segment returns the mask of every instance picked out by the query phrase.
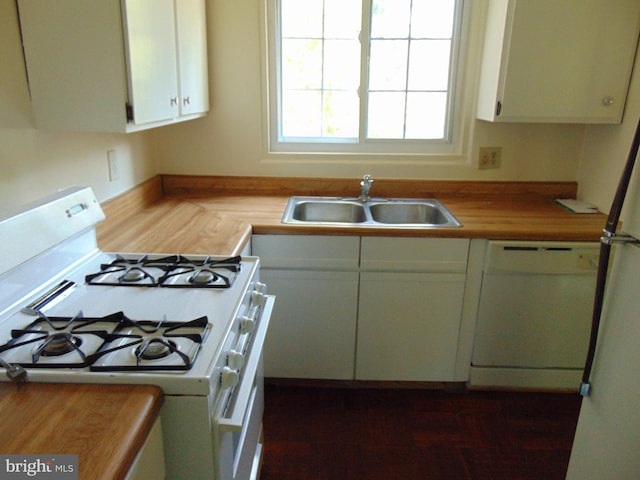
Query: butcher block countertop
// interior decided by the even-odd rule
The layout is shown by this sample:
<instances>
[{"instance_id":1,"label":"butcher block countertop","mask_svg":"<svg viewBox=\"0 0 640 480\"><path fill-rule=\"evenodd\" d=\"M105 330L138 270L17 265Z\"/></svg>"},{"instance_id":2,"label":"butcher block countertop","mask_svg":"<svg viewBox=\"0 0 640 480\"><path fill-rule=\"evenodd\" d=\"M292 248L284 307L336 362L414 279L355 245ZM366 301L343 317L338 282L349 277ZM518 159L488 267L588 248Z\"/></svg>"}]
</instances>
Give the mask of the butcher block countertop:
<instances>
[{"instance_id":1,"label":"butcher block countertop","mask_svg":"<svg viewBox=\"0 0 640 480\"><path fill-rule=\"evenodd\" d=\"M161 388L155 386L133 385L54 384L38 383L16 384L0 382L0 454L78 454L79 478L84 480L95 479L111 480L124 478L156 419L163 401Z\"/></svg>"},{"instance_id":2,"label":"butcher block countertop","mask_svg":"<svg viewBox=\"0 0 640 480\"><path fill-rule=\"evenodd\" d=\"M98 228L98 244L103 251L234 255L240 253L253 234L334 235L472 238L512 240L598 241L606 221L605 214L578 214L570 212L554 203L555 198L576 198L577 184L570 182L478 182L375 179L370 194L375 197L434 198L442 202L464 226L457 228L440 228L418 229L296 225L284 225L281 220L288 198L293 195L355 197L359 194L359 179L239 177L161 175L153 178L120 196L103 203L107 219Z\"/></svg>"}]
</instances>

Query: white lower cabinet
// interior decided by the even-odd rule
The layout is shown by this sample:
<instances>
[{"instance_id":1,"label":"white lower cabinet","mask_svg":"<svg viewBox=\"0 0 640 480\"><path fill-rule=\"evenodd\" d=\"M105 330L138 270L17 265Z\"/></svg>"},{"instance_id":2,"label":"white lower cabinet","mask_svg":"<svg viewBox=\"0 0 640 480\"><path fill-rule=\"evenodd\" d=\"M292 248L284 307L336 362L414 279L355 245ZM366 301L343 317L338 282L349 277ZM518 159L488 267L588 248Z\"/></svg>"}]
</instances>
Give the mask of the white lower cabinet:
<instances>
[{"instance_id":1,"label":"white lower cabinet","mask_svg":"<svg viewBox=\"0 0 640 480\"><path fill-rule=\"evenodd\" d=\"M463 239L255 235L252 240L253 254L261 257L261 278L278 298L265 347L265 373L266 377L417 381L458 381L456 374L469 244L469 240Z\"/></svg>"},{"instance_id":2,"label":"white lower cabinet","mask_svg":"<svg viewBox=\"0 0 640 480\"><path fill-rule=\"evenodd\" d=\"M298 236L278 235L255 235L252 239L253 254L261 257L261 280L277 298L264 348L265 366L265 376L281 378L352 379L354 366L358 287L359 237Z\"/></svg>"},{"instance_id":3,"label":"white lower cabinet","mask_svg":"<svg viewBox=\"0 0 640 480\"><path fill-rule=\"evenodd\" d=\"M283 378L352 379L355 345L358 285L358 272L297 271L262 269L260 278L277 297L265 346L265 376Z\"/></svg>"},{"instance_id":4,"label":"white lower cabinet","mask_svg":"<svg viewBox=\"0 0 640 480\"><path fill-rule=\"evenodd\" d=\"M446 381L454 381L463 305L469 244L467 239L403 238L363 237L361 245L361 260L356 367L356 379L363 380Z\"/></svg>"},{"instance_id":5,"label":"white lower cabinet","mask_svg":"<svg viewBox=\"0 0 640 480\"><path fill-rule=\"evenodd\" d=\"M356 379L363 380L448 381L453 380L455 367L465 281L465 274L384 273L362 272L360 279L360 292L356 370Z\"/></svg>"}]
</instances>

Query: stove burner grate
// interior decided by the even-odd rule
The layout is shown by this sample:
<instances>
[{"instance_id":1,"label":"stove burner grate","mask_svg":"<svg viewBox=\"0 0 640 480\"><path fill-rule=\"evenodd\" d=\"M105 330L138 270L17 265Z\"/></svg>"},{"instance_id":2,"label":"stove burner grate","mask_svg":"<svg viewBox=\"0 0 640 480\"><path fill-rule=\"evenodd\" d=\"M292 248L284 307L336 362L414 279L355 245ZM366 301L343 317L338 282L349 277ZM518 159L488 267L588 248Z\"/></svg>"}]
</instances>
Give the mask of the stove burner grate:
<instances>
[{"instance_id":1,"label":"stove burner grate","mask_svg":"<svg viewBox=\"0 0 640 480\"><path fill-rule=\"evenodd\" d=\"M98 318L84 318L81 311L75 317L47 317L40 312L39 317L22 330L14 329L11 333L12 339L0 347L0 352L6 360L19 359L11 362L29 368L79 368L88 367L94 371L138 371L153 370L157 371L190 370L211 327L206 316L186 322L171 321L131 320L122 311ZM175 356L172 361L163 363L163 358ZM22 352L24 348L30 349L15 357L13 352ZM134 359L122 363L120 359L132 358L131 351ZM114 360L108 360L112 355Z\"/></svg>"},{"instance_id":2,"label":"stove burner grate","mask_svg":"<svg viewBox=\"0 0 640 480\"><path fill-rule=\"evenodd\" d=\"M116 257L111 263L105 264L101 264L98 272L91 274L85 276L85 280L88 284L93 285L124 286L128 285L135 286L158 286L158 280L147 270L146 265L149 261L147 255L134 259L127 259L117 254Z\"/></svg>"},{"instance_id":3,"label":"stove burner grate","mask_svg":"<svg viewBox=\"0 0 640 480\"><path fill-rule=\"evenodd\" d=\"M229 288L232 282L229 277L205 268L180 268L173 271L169 272L159 279L160 286L170 288ZM172 283L171 280L177 278L186 276L184 283Z\"/></svg>"},{"instance_id":4,"label":"stove burner grate","mask_svg":"<svg viewBox=\"0 0 640 480\"><path fill-rule=\"evenodd\" d=\"M120 286L132 286L184 288L230 288L236 275L241 270L241 257L237 256L219 260L214 260L207 256L202 259L193 259L180 255L172 255L159 258L151 259L146 255L136 258L125 258L117 254L112 262L100 265L100 271L85 276L85 281L91 285Z\"/></svg>"}]
</instances>

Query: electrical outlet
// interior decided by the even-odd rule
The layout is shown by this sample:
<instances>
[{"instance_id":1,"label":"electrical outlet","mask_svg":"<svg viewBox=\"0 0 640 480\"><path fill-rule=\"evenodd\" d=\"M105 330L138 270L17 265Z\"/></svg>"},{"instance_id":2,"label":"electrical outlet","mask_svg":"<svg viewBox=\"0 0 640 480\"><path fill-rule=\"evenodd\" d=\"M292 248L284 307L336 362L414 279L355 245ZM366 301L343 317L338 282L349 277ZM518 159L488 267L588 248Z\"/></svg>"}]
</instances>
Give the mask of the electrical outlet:
<instances>
[{"instance_id":1,"label":"electrical outlet","mask_svg":"<svg viewBox=\"0 0 640 480\"><path fill-rule=\"evenodd\" d=\"M107 153L108 167L109 177L109 181L112 182L116 181L120 179L120 171L118 158L116 150L108 150Z\"/></svg>"},{"instance_id":2,"label":"electrical outlet","mask_svg":"<svg viewBox=\"0 0 640 480\"><path fill-rule=\"evenodd\" d=\"M501 159L501 147L479 147L479 158L478 169L496 169L500 167Z\"/></svg>"}]
</instances>

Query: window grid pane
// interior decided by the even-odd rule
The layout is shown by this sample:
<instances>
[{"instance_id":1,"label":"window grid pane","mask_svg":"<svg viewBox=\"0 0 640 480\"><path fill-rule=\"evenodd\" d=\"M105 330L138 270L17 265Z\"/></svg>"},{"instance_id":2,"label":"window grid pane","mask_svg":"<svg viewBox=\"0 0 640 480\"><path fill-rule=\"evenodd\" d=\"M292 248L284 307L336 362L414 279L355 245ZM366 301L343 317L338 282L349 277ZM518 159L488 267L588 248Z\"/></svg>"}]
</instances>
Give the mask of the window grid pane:
<instances>
[{"instance_id":1,"label":"window grid pane","mask_svg":"<svg viewBox=\"0 0 640 480\"><path fill-rule=\"evenodd\" d=\"M444 139L446 134L448 90L450 85L451 53L455 4L455 0L373 0L372 9L368 99L367 138L410 139ZM404 109L400 117L399 103L394 102L387 112L381 105L382 94L392 92L402 93L405 100ZM402 125L402 134L397 133Z\"/></svg>"},{"instance_id":2,"label":"window grid pane","mask_svg":"<svg viewBox=\"0 0 640 480\"><path fill-rule=\"evenodd\" d=\"M369 54L368 65L363 71L359 35L362 22L361 0L274 0L279 2L280 21L279 56L279 141L327 142L381 140L448 140L451 99L454 34L455 30L456 0L370 0L369 38L361 38ZM363 96L358 95L361 85L365 87ZM364 120L360 118L361 112L366 114ZM360 78L362 72L367 78Z\"/></svg>"},{"instance_id":3,"label":"window grid pane","mask_svg":"<svg viewBox=\"0 0 640 480\"><path fill-rule=\"evenodd\" d=\"M304 0L304 9L294 0L282 0L281 7L281 80L281 137L322 138L356 138L359 126L359 103L357 94L360 83L360 45L358 37L361 23L361 0ZM302 16L302 23L310 26L307 32L295 25L298 16ZM314 12L317 22L308 18L305 7ZM292 32L292 37L287 37L287 32ZM304 112L308 108L316 111Z\"/></svg>"}]
</instances>

